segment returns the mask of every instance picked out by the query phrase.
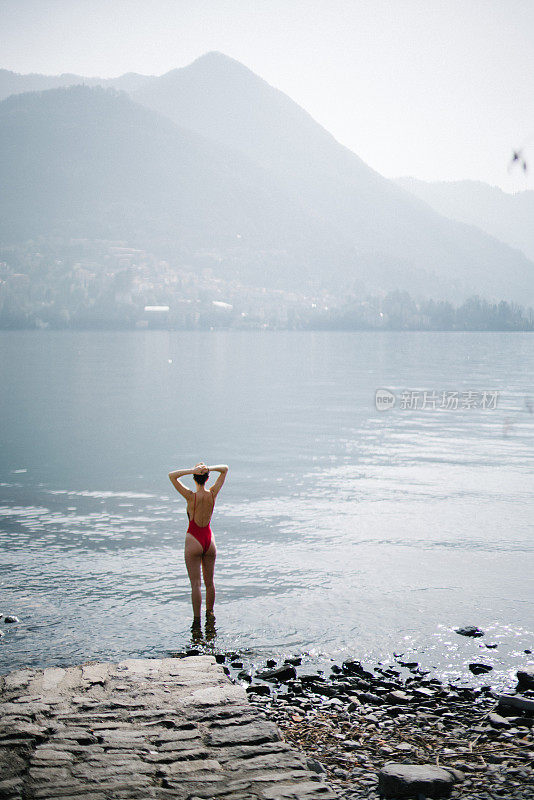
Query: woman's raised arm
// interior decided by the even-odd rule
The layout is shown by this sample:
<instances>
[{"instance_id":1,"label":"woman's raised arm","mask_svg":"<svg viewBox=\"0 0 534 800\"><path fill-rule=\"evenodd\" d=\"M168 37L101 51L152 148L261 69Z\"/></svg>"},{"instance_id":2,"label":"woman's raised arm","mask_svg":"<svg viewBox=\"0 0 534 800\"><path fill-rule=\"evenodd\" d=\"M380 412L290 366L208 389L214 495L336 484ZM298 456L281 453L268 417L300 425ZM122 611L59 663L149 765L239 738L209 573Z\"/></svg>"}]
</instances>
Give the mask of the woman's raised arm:
<instances>
[{"instance_id":1,"label":"woman's raised arm","mask_svg":"<svg viewBox=\"0 0 534 800\"><path fill-rule=\"evenodd\" d=\"M214 499L217 495L222 487L229 469L227 465L218 465L209 467L209 471L217 471L221 473L211 488L211 492Z\"/></svg>"}]
</instances>

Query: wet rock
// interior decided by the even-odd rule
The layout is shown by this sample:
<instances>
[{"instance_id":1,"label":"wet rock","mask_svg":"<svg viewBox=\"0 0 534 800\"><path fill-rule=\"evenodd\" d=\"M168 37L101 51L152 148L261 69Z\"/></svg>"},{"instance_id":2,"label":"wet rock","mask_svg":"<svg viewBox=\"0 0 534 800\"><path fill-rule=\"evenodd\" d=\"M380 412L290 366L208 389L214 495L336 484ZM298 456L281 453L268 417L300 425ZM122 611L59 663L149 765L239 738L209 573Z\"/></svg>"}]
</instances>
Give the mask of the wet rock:
<instances>
[{"instance_id":1,"label":"wet rock","mask_svg":"<svg viewBox=\"0 0 534 800\"><path fill-rule=\"evenodd\" d=\"M20 622L19 618L13 615L6 615L4 618L4 622L9 624L14 623L16 623Z\"/></svg>"},{"instance_id":2,"label":"wet rock","mask_svg":"<svg viewBox=\"0 0 534 800\"><path fill-rule=\"evenodd\" d=\"M289 664L295 666L300 666L302 662L302 658L300 657L293 657L289 658L286 658L284 662L285 664Z\"/></svg>"},{"instance_id":3,"label":"wet rock","mask_svg":"<svg viewBox=\"0 0 534 800\"><path fill-rule=\"evenodd\" d=\"M529 667L522 670L517 671L518 684L517 685L516 690L534 690L534 667Z\"/></svg>"},{"instance_id":4,"label":"wet rock","mask_svg":"<svg viewBox=\"0 0 534 800\"><path fill-rule=\"evenodd\" d=\"M374 675L366 670L362 667L361 662L354 660L346 660L342 665L342 669L346 674L353 675L358 675L364 678L369 679L374 679Z\"/></svg>"},{"instance_id":5,"label":"wet rock","mask_svg":"<svg viewBox=\"0 0 534 800\"><path fill-rule=\"evenodd\" d=\"M417 798L419 794L429 798L440 798L449 796L456 781L455 777L449 771L433 765L420 765L388 763L378 773L379 778L378 791L384 798Z\"/></svg>"},{"instance_id":6,"label":"wet rock","mask_svg":"<svg viewBox=\"0 0 534 800\"><path fill-rule=\"evenodd\" d=\"M481 663L469 663L469 670L475 675L487 673L493 670L492 666Z\"/></svg>"},{"instance_id":7,"label":"wet rock","mask_svg":"<svg viewBox=\"0 0 534 800\"><path fill-rule=\"evenodd\" d=\"M494 643L485 643L485 647L489 649L496 649L498 646L498 644Z\"/></svg>"},{"instance_id":8,"label":"wet rock","mask_svg":"<svg viewBox=\"0 0 534 800\"><path fill-rule=\"evenodd\" d=\"M238 680L243 680L250 683L252 680L252 678L249 673L245 670L241 670L237 675Z\"/></svg>"},{"instance_id":9,"label":"wet rock","mask_svg":"<svg viewBox=\"0 0 534 800\"><path fill-rule=\"evenodd\" d=\"M225 663L226 658L225 654L216 654L215 657L216 663L221 664Z\"/></svg>"},{"instance_id":10,"label":"wet rock","mask_svg":"<svg viewBox=\"0 0 534 800\"><path fill-rule=\"evenodd\" d=\"M466 626L456 629L455 628L455 632L461 635L469 637L480 637L484 636L484 631L475 626Z\"/></svg>"},{"instance_id":11,"label":"wet rock","mask_svg":"<svg viewBox=\"0 0 534 800\"><path fill-rule=\"evenodd\" d=\"M272 659L268 659L270 660L267 660L266 665L268 668L272 668L276 667L276 661Z\"/></svg>"},{"instance_id":12,"label":"wet rock","mask_svg":"<svg viewBox=\"0 0 534 800\"><path fill-rule=\"evenodd\" d=\"M284 682L296 678L296 671L294 667L286 664L280 667L262 671L257 673L257 677L262 680L271 681L277 681Z\"/></svg>"}]
</instances>

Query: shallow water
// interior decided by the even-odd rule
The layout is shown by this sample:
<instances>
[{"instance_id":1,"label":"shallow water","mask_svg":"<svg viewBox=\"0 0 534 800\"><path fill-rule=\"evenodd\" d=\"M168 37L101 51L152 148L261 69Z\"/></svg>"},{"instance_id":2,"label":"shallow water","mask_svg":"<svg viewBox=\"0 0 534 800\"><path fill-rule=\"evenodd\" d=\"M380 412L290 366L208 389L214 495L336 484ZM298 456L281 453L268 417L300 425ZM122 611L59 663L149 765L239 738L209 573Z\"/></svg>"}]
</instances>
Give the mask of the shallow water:
<instances>
[{"instance_id":1,"label":"shallow water","mask_svg":"<svg viewBox=\"0 0 534 800\"><path fill-rule=\"evenodd\" d=\"M1 333L0 574L3 612L17 614L19 625L1 624L0 673L22 665L42 666L127 656L165 656L190 642L190 598L182 551L186 525L185 503L168 481L167 471L203 461L230 464L228 480L217 500L212 526L217 543L217 648L245 650L254 658L307 651L315 661L350 657L390 661L396 651L447 678L469 679L468 662L481 660L494 666L490 681L504 685L534 647L532 556L534 415L526 403L534 399L532 335L496 333L236 332L20 332ZM402 390L497 392L497 409L407 409L398 405ZM388 388L398 397L395 409L377 412L374 397L377 388ZM470 623L486 630L484 639L464 639L452 630Z\"/></svg>"}]
</instances>

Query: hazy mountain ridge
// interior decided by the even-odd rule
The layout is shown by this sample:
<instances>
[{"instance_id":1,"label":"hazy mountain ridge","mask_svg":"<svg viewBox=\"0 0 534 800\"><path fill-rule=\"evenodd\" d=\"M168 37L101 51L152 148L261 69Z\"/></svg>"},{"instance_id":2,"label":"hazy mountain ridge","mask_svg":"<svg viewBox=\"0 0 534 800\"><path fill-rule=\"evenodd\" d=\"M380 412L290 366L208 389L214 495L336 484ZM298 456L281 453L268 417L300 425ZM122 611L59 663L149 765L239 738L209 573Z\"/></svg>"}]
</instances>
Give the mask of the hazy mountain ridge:
<instances>
[{"instance_id":1,"label":"hazy mountain ridge","mask_svg":"<svg viewBox=\"0 0 534 800\"><path fill-rule=\"evenodd\" d=\"M442 215L477 227L512 247L522 250L529 259L534 260L534 191L521 191L514 194L506 193L498 187L475 181L428 182L409 177L401 177L394 182L424 201Z\"/></svg>"},{"instance_id":2,"label":"hazy mountain ridge","mask_svg":"<svg viewBox=\"0 0 534 800\"><path fill-rule=\"evenodd\" d=\"M58 90L43 91L37 100L30 95L14 95L0 104L2 147L0 175L7 189L1 202L3 237L33 235L45 232L47 223L64 235L118 237L157 247L162 242L180 258L199 248L218 248L218 268L223 276L232 268L254 283L307 284L331 282L342 294L344 286L356 284L371 290L405 289L413 293L458 301L478 292L490 299L534 303L534 266L527 258L469 225L448 220L418 198L379 175L317 123L292 100L231 58L211 52L192 63L158 78L145 76L144 86L131 94L142 106L112 92L81 86L62 95L66 105L58 117ZM100 123L96 127L87 115L84 103L92 108Z\"/></svg>"},{"instance_id":3,"label":"hazy mountain ridge","mask_svg":"<svg viewBox=\"0 0 534 800\"><path fill-rule=\"evenodd\" d=\"M144 84L151 81L154 76L146 76L131 72L115 78L86 77L74 74L66 73L56 76L44 75L36 73L28 74L21 74L0 68L0 101L5 99L11 95L57 88L63 88L73 85L80 85L110 87L130 92L137 90Z\"/></svg>"},{"instance_id":4,"label":"hazy mountain ridge","mask_svg":"<svg viewBox=\"0 0 534 800\"><path fill-rule=\"evenodd\" d=\"M267 285L282 278L292 284L288 269L301 269L314 260L314 246L320 252L321 242L330 235L321 220L302 211L299 205L279 191L273 178L246 159L132 101L126 93L94 87L74 86L12 96L0 103L0 178L3 188L0 198L0 235L5 243L46 235L125 240L140 244L159 243L185 259L197 250L214 248L229 256L224 268L241 271L258 265L253 253L271 254L271 270L261 272Z\"/></svg>"}]
</instances>

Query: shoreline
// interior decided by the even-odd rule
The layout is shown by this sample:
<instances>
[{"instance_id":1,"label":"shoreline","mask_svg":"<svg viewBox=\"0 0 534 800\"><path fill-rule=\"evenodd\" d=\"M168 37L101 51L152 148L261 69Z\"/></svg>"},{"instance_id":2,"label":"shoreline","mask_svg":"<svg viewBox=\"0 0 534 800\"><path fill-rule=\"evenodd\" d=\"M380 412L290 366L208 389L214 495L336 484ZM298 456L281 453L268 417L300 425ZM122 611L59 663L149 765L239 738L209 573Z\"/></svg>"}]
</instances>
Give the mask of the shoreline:
<instances>
[{"instance_id":1,"label":"shoreline","mask_svg":"<svg viewBox=\"0 0 534 800\"><path fill-rule=\"evenodd\" d=\"M466 800L493 800L497 798L524 800L534 797L534 663L518 671L519 678L503 692L493 689L489 681L478 687L463 686L430 677L413 662L402 669L380 665L368 670L358 661L349 659L341 664L332 664L330 676L318 670L312 673L299 656L281 661L267 660L265 665L252 667L238 652L215 655L232 682L244 685L252 706L278 725L285 740L306 755L310 768L322 775L343 800L378 800L378 773L387 763L433 765L450 770L457 780L449 796Z\"/></svg>"}]
</instances>

